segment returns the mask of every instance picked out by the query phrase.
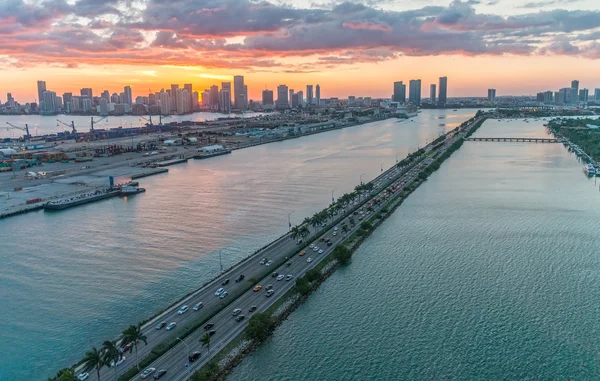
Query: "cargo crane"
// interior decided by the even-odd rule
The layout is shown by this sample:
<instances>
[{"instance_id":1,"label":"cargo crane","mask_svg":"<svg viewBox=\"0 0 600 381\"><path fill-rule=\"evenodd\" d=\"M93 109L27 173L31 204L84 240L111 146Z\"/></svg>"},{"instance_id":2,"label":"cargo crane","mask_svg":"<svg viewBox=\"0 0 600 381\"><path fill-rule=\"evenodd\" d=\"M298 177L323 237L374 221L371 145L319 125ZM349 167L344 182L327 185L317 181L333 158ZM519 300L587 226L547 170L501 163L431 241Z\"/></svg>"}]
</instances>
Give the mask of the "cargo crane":
<instances>
[{"instance_id":1,"label":"cargo crane","mask_svg":"<svg viewBox=\"0 0 600 381\"><path fill-rule=\"evenodd\" d=\"M8 122L6 122L9 127L7 127L7 130L12 129L16 129L25 132L24 139L27 140L31 138L31 136L29 132L28 124L25 124L25 127L20 127L12 124Z\"/></svg>"},{"instance_id":2,"label":"cargo crane","mask_svg":"<svg viewBox=\"0 0 600 381\"><path fill-rule=\"evenodd\" d=\"M140 116L140 118L148 122L146 125L149 126L153 126L152 117L150 114L148 118L147 118L143 116Z\"/></svg>"},{"instance_id":3,"label":"cargo crane","mask_svg":"<svg viewBox=\"0 0 600 381\"><path fill-rule=\"evenodd\" d=\"M67 127L70 127L72 129L72 133L74 134L78 133L77 132L74 125L74 121L71 122L71 124L68 124L62 121L57 119L57 122Z\"/></svg>"},{"instance_id":4,"label":"cargo crane","mask_svg":"<svg viewBox=\"0 0 600 381\"><path fill-rule=\"evenodd\" d=\"M90 132L94 132L94 124L99 122L107 118L107 116L105 116L95 121L93 117L91 117L91 127Z\"/></svg>"}]
</instances>

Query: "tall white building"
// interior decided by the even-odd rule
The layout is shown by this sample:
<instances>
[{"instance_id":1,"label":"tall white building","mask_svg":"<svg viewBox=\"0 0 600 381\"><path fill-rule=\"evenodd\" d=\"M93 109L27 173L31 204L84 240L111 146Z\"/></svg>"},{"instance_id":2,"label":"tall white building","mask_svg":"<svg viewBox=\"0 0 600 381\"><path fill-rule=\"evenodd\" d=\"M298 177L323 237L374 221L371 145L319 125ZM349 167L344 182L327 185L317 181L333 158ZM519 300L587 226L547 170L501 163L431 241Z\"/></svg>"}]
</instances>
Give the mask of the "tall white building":
<instances>
[{"instance_id":1,"label":"tall white building","mask_svg":"<svg viewBox=\"0 0 600 381\"><path fill-rule=\"evenodd\" d=\"M311 105L313 102L313 86L311 85L307 85L306 101L307 105Z\"/></svg>"},{"instance_id":2,"label":"tall white building","mask_svg":"<svg viewBox=\"0 0 600 381\"><path fill-rule=\"evenodd\" d=\"M221 112L226 113L231 113L231 100L230 89L226 88L222 88L219 94L220 99L219 103L221 108Z\"/></svg>"},{"instance_id":3,"label":"tall white building","mask_svg":"<svg viewBox=\"0 0 600 381\"><path fill-rule=\"evenodd\" d=\"M160 107L161 113L161 114L166 115L170 113L171 107L171 102L170 97L168 93L164 91L161 91L158 95L158 103Z\"/></svg>"},{"instance_id":4,"label":"tall white building","mask_svg":"<svg viewBox=\"0 0 600 381\"><path fill-rule=\"evenodd\" d=\"M235 108L242 110L246 110L246 104L247 100L245 95L246 89L244 83L244 76L234 76L234 104Z\"/></svg>"},{"instance_id":5,"label":"tall white building","mask_svg":"<svg viewBox=\"0 0 600 381\"><path fill-rule=\"evenodd\" d=\"M315 104L318 106L320 106L321 94L320 90L320 86L321 85L317 84L315 90Z\"/></svg>"},{"instance_id":6,"label":"tall white building","mask_svg":"<svg viewBox=\"0 0 600 381\"><path fill-rule=\"evenodd\" d=\"M131 106L133 103L132 95L132 91L130 86L125 86L124 89L124 100L121 102L124 103L128 104Z\"/></svg>"}]
</instances>

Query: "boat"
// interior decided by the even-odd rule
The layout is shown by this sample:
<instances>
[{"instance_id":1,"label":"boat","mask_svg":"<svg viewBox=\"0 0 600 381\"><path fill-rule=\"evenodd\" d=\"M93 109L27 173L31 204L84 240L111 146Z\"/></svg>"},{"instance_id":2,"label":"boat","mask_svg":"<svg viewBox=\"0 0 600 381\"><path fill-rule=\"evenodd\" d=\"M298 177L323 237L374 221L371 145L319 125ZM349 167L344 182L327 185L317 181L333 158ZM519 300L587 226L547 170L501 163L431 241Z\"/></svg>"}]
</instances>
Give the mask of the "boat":
<instances>
[{"instance_id":1,"label":"boat","mask_svg":"<svg viewBox=\"0 0 600 381\"><path fill-rule=\"evenodd\" d=\"M120 193L120 190L115 188L106 188L102 189L99 189L93 192L76 195L68 198L52 201L50 201L44 205L44 210L61 210L75 206L84 204L116 196Z\"/></svg>"},{"instance_id":2,"label":"boat","mask_svg":"<svg viewBox=\"0 0 600 381\"><path fill-rule=\"evenodd\" d=\"M136 194L145 192L145 188L140 188L133 186L122 186L120 190L120 195L123 196L134 195Z\"/></svg>"},{"instance_id":3,"label":"boat","mask_svg":"<svg viewBox=\"0 0 600 381\"><path fill-rule=\"evenodd\" d=\"M228 154L233 151L226 149L222 146L218 145L208 146L199 148L195 150L194 159L202 159Z\"/></svg>"},{"instance_id":4,"label":"boat","mask_svg":"<svg viewBox=\"0 0 600 381\"><path fill-rule=\"evenodd\" d=\"M596 170L594 166L591 164L586 164L583 168L584 173L589 176L593 176L596 174Z\"/></svg>"},{"instance_id":5,"label":"boat","mask_svg":"<svg viewBox=\"0 0 600 381\"><path fill-rule=\"evenodd\" d=\"M398 118L402 118L406 119L414 117L418 115L418 111L416 107L412 105L406 105L402 106L399 106L396 110L396 117Z\"/></svg>"}]
</instances>

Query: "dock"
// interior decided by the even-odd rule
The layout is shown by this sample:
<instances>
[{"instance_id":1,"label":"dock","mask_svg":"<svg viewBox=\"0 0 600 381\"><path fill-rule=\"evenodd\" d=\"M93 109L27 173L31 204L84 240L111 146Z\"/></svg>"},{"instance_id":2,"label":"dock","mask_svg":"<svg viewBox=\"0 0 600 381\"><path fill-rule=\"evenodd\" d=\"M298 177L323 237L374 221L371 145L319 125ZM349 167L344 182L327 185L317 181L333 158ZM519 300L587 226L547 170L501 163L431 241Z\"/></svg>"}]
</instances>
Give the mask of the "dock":
<instances>
[{"instance_id":1,"label":"dock","mask_svg":"<svg viewBox=\"0 0 600 381\"><path fill-rule=\"evenodd\" d=\"M168 172L168 168L154 168L149 171L144 172L130 175L132 180L133 180L158 174Z\"/></svg>"},{"instance_id":2,"label":"dock","mask_svg":"<svg viewBox=\"0 0 600 381\"><path fill-rule=\"evenodd\" d=\"M498 142L523 142L544 143L560 143L561 141L557 139L553 138L539 138L517 137L471 137L463 139L466 141L475 141Z\"/></svg>"},{"instance_id":3,"label":"dock","mask_svg":"<svg viewBox=\"0 0 600 381\"><path fill-rule=\"evenodd\" d=\"M173 159L155 163L156 166L159 167L165 167L176 164L187 162L189 158L176 158L178 159Z\"/></svg>"}]
</instances>

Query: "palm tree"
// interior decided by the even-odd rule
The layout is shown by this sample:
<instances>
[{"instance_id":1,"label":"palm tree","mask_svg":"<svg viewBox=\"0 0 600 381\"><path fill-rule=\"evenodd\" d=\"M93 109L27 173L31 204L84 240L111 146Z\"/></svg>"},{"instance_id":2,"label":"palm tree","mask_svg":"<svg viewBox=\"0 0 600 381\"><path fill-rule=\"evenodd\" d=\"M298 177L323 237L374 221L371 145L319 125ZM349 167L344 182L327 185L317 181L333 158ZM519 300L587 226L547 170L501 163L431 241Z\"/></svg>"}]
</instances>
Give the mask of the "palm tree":
<instances>
[{"instance_id":1,"label":"palm tree","mask_svg":"<svg viewBox=\"0 0 600 381\"><path fill-rule=\"evenodd\" d=\"M316 229L320 224L320 219L318 214L315 214L310 220L310 224L316 231Z\"/></svg>"},{"instance_id":2,"label":"palm tree","mask_svg":"<svg viewBox=\"0 0 600 381\"><path fill-rule=\"evenodd\" d=\"M200 342L202 345L202 347L206 346L209 353L210 353L210 346L211 336L207 333L206 333L200 338Z\"/></svg>"},{"instance_id":3,"label":"palm tree","mask_svg":"<svg viewBox=\"0 0 600 381\"><path fill-rule=\"evenodd\" d=\"M347 225L345 224L343 224L341 229L344 234L346 234L348 231L349 230Z\"/></svg>"},{"instance_id":4,"label":"palm tree","mask_svg":"<svg viewBox=\"0 0 600 381\"><path fill-rule=\"evenodd\" d=\"M131 325L130 327L123 331L124 336L123 340L124 344L133 344L136 354L136 365L139 372L140 369L139 365L138 350L138 345L141 341L147 346L147 337L141 333L141 325Z\"/></svg>"},{"instance_id":5,"label":"palm tree","mask_svg":"<svg viewBox=\"0 0 600 381\"><path fill-rule=\"evenodd\" d=\"M298 226L293 226L291 230L291 238L295 240L300 236L300 230Z\"/></svg>"},{"instance_id":6,"label":"palm tree","mask_svg":"<svg viewBox=\"0 0 600 381\"><path fill-rule=\"evenodd\" d=\"M105 363L110 366L113 361L115 365L113 366L115 374L115 379L118 379L117 374L117 368L116 364L123 356L116 344L117 340L111 341L106 340L103 344L103 355Z\"/></svg>"},{"instance_id":7,"label":"palm tree","mask_svg":"<svg viewBox=\"0 0 600 381\"><path fill-rule=\"evenodd\" d=\"M302 238L303 238L310 235L310 231L308 227L305 225L303 225L300 229L300 234Z\"/></svg>"},{"instance_id":8,"label":"palm tree","mask_svg":"<svg viewBox=\"0 0 600 381\"><path fill-rule=\"evenodd\" d=\"M94 347L86 353L84 359L84 369L86 372L96 368L98 381L100 379L100 370L106 363L104 360L102 351L98 351L96 347Z\"/></svg>"}]
</instances>

